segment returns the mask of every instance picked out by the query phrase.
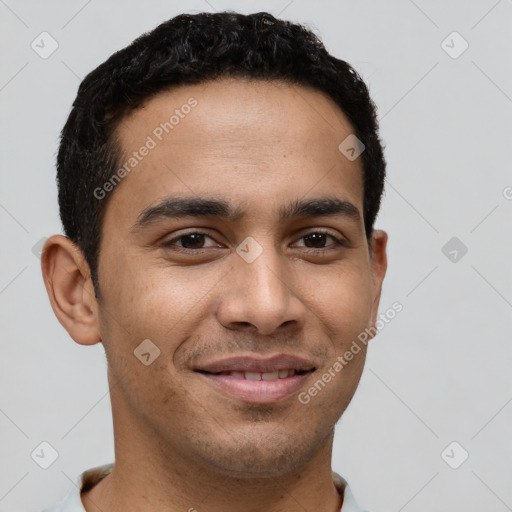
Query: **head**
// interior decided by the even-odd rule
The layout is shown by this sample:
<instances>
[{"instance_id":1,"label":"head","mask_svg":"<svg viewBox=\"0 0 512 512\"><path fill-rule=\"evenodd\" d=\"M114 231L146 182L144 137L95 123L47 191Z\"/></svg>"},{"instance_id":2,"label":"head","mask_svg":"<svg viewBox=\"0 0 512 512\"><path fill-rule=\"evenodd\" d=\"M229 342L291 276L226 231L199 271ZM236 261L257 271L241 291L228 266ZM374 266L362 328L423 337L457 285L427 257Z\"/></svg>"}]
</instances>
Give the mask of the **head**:
<instances>
[{"instance_id":1,"label":"head","mask_svg":"<svg viewBox=\"0 0 512 512\"><path fill-rule=\"evenodd\" d=\"M62 133L57 162L60 212L66 236L50 237L43 252L43 274L54 312L74 340L84 345L103 342L109 365L109 378L119 383L111 393L114 416L140 433L151 431L174 452L223 471L266 474L286 470L308 460L333 432L334 426L353 396L363 369L366 345L305 405L296 394L268 404L233 397L209 382L204 370L210 363L233 356L293 354L307 361L311 368L305 380L311 386L325 374L365 329L375 324L386 263L386 233L374 229L384 185L385 163L373 104L363 80L349 64L328 54L321 42L308 29L261 13L248 16L227 12L178 16L143 35L104 62L83 80Z\"/></svg>"}]
</instances>

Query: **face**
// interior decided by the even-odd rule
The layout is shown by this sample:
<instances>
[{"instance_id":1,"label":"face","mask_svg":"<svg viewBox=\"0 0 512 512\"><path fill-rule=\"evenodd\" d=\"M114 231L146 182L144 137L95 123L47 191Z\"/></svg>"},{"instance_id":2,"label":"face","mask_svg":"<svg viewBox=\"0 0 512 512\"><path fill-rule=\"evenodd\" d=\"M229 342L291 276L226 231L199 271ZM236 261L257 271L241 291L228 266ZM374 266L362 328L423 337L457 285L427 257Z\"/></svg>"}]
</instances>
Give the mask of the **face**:
<instances>
[{"instance_id":1,"label":"face","mask_svg":"<svg viewBox=\"0 0 512 512\"><path fill-rule=\"evenodd\" d=\"M117 382L111 392L114 420L127 435L150 436L175 454L222 471L267 474L283 472L308 460L332 435L335 424L352 398L363 368L366 346L332 378L334 363L375 319L385 266L385 233L376 232L372 261L363 224L363 185L361 160L348 160L337 147L353 130L347 118L330 99L315 90L273 82L224 80L162 92L129 116L119 126L117 137L129 169L110 196L104 220L98 274L100 295L95 314L108 359L110 379ZM331 369L331 380L306 399L305 393ZM281 373L296 366L296 375ZM236 356L246 359L225 363Z\"/></svg>"}]
</instances>

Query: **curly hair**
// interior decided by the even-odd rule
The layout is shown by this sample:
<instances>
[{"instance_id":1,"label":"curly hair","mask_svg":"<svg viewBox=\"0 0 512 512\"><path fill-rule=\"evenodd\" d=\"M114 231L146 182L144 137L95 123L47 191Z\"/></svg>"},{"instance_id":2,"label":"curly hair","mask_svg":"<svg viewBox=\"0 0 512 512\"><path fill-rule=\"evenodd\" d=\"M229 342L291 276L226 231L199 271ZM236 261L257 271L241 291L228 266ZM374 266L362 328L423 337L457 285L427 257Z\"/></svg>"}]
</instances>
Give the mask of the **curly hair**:
<instances>
[{"instance_id":1,"label":"curly hair","mask_svg":"<svg viewBox=\"0 0 512 512\"><path fill-rule=\"evenodd\" d=\"M266 12L247 15L227 11L217 13L181 14L161 24L151 31L143 34L126 47L112 55L84 78L80 85L69 116L62 130L57 158L57 179L60 214L65 234L81 249L89 266L96 293L98 292L97 271L102 224L109 197L100 201L92 192L113 175L121 160L121 151L114 137L115 129L123 118L158 92L187 84L196 84L226 77L272 80L311 87L328 95L349 119L356 135L366 145L362 157L364 191L363 212L367 240L371 236L383 193L386 167L382 144L379 138L376 107L362 78L348 63L330 55L315 34L301 25L278 19Z\"/></svg>"}]
</instances>

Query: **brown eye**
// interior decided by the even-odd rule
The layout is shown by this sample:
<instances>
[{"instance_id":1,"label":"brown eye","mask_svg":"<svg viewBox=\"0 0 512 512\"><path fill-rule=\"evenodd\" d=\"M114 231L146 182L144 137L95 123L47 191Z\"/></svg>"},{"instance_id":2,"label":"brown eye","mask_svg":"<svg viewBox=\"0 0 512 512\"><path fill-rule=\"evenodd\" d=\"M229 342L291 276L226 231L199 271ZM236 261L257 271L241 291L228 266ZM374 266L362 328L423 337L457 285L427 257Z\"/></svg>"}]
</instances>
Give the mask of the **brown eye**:
<instances>
[{"instance_id":1,"label":"brown eye","mask_svg":"<svg viewBox=\"0 0 512 512\"><path fill-rule=\"evenodd\" d=\"M204 249L210 247L220 247L217 243L210 245L205 245L207 238L215 242L213 238L205 233L197 232L192 232L181 235L163 243L163 246L167 248L171 247L175 247L191 251Z\"/></svg>"},{"instance_id":2,"label":"brown eye","mask_svg":"<svg viewBox=\"0 0 512 512\"><path fill-rule=\"evenodd\" d=\"M319 249L323 249L332 248L335 246L344 246L345 244L342 240L331 234L320 231L316 231L302 236L300 239L304 241L304 245L300 247L305 247L312 250ZM334 243L327 244L328 239L334 240Z\"/></svg>"},{"instance_id":3,"label":"brown eye","mask_svg":"<svg viewBox=\"0 0 512 512\"><path fill-rule=\"evenodd\" d=\"M323 247L325 243L328 236L324 233L313 233L303 237L306 242L306 247L321 248Z\"/></svg>"},{"instance_id":4,"label":"brown eye","mask_svg":"<svg viewBox=\"0 0 512 512\"><path fill-rule=\"evenodd\" d=\"M204 243L204 239L205 235L197 233L186 234L182 236L177 239L182 241L181 246L185 248L192 249L197 249L202 247Z\"/></svg>"}]
</instances>

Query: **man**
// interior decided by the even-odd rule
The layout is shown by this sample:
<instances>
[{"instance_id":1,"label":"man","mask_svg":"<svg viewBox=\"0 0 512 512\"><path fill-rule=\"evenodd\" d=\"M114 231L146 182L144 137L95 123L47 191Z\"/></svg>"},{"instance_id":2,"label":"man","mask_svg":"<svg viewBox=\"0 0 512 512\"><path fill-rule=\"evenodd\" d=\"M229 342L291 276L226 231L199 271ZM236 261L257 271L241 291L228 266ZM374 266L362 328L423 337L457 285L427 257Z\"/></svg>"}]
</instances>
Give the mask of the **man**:
<instances>
[{"instance_id":1,"label":"man","mask_svg":"<svg viewBox=\"0 0 512 512\"><path fill-rule=\"evenodd\" d=\"M269 512L300 510L327 512L359 510L346 481L330 469L335 426L354 394L364 366L366 344L362 344L349 361L340 362L359 335L375 325L386 266L386 232L373 229L384 185L385 165L373 103L361 78L348 64L329 55L314 35L303 27L276 19L265 12L246 16L225 11L217 14L179 15L113 55L84 79L63 132L57 161L60 211L66 236L54 235L45 245L41 261L45 282L54 313L73 339L84 346L103 342L107 358L115 441L115 462L83 473L62 502L50 511Z\"/></svg>"}]
</instances>

